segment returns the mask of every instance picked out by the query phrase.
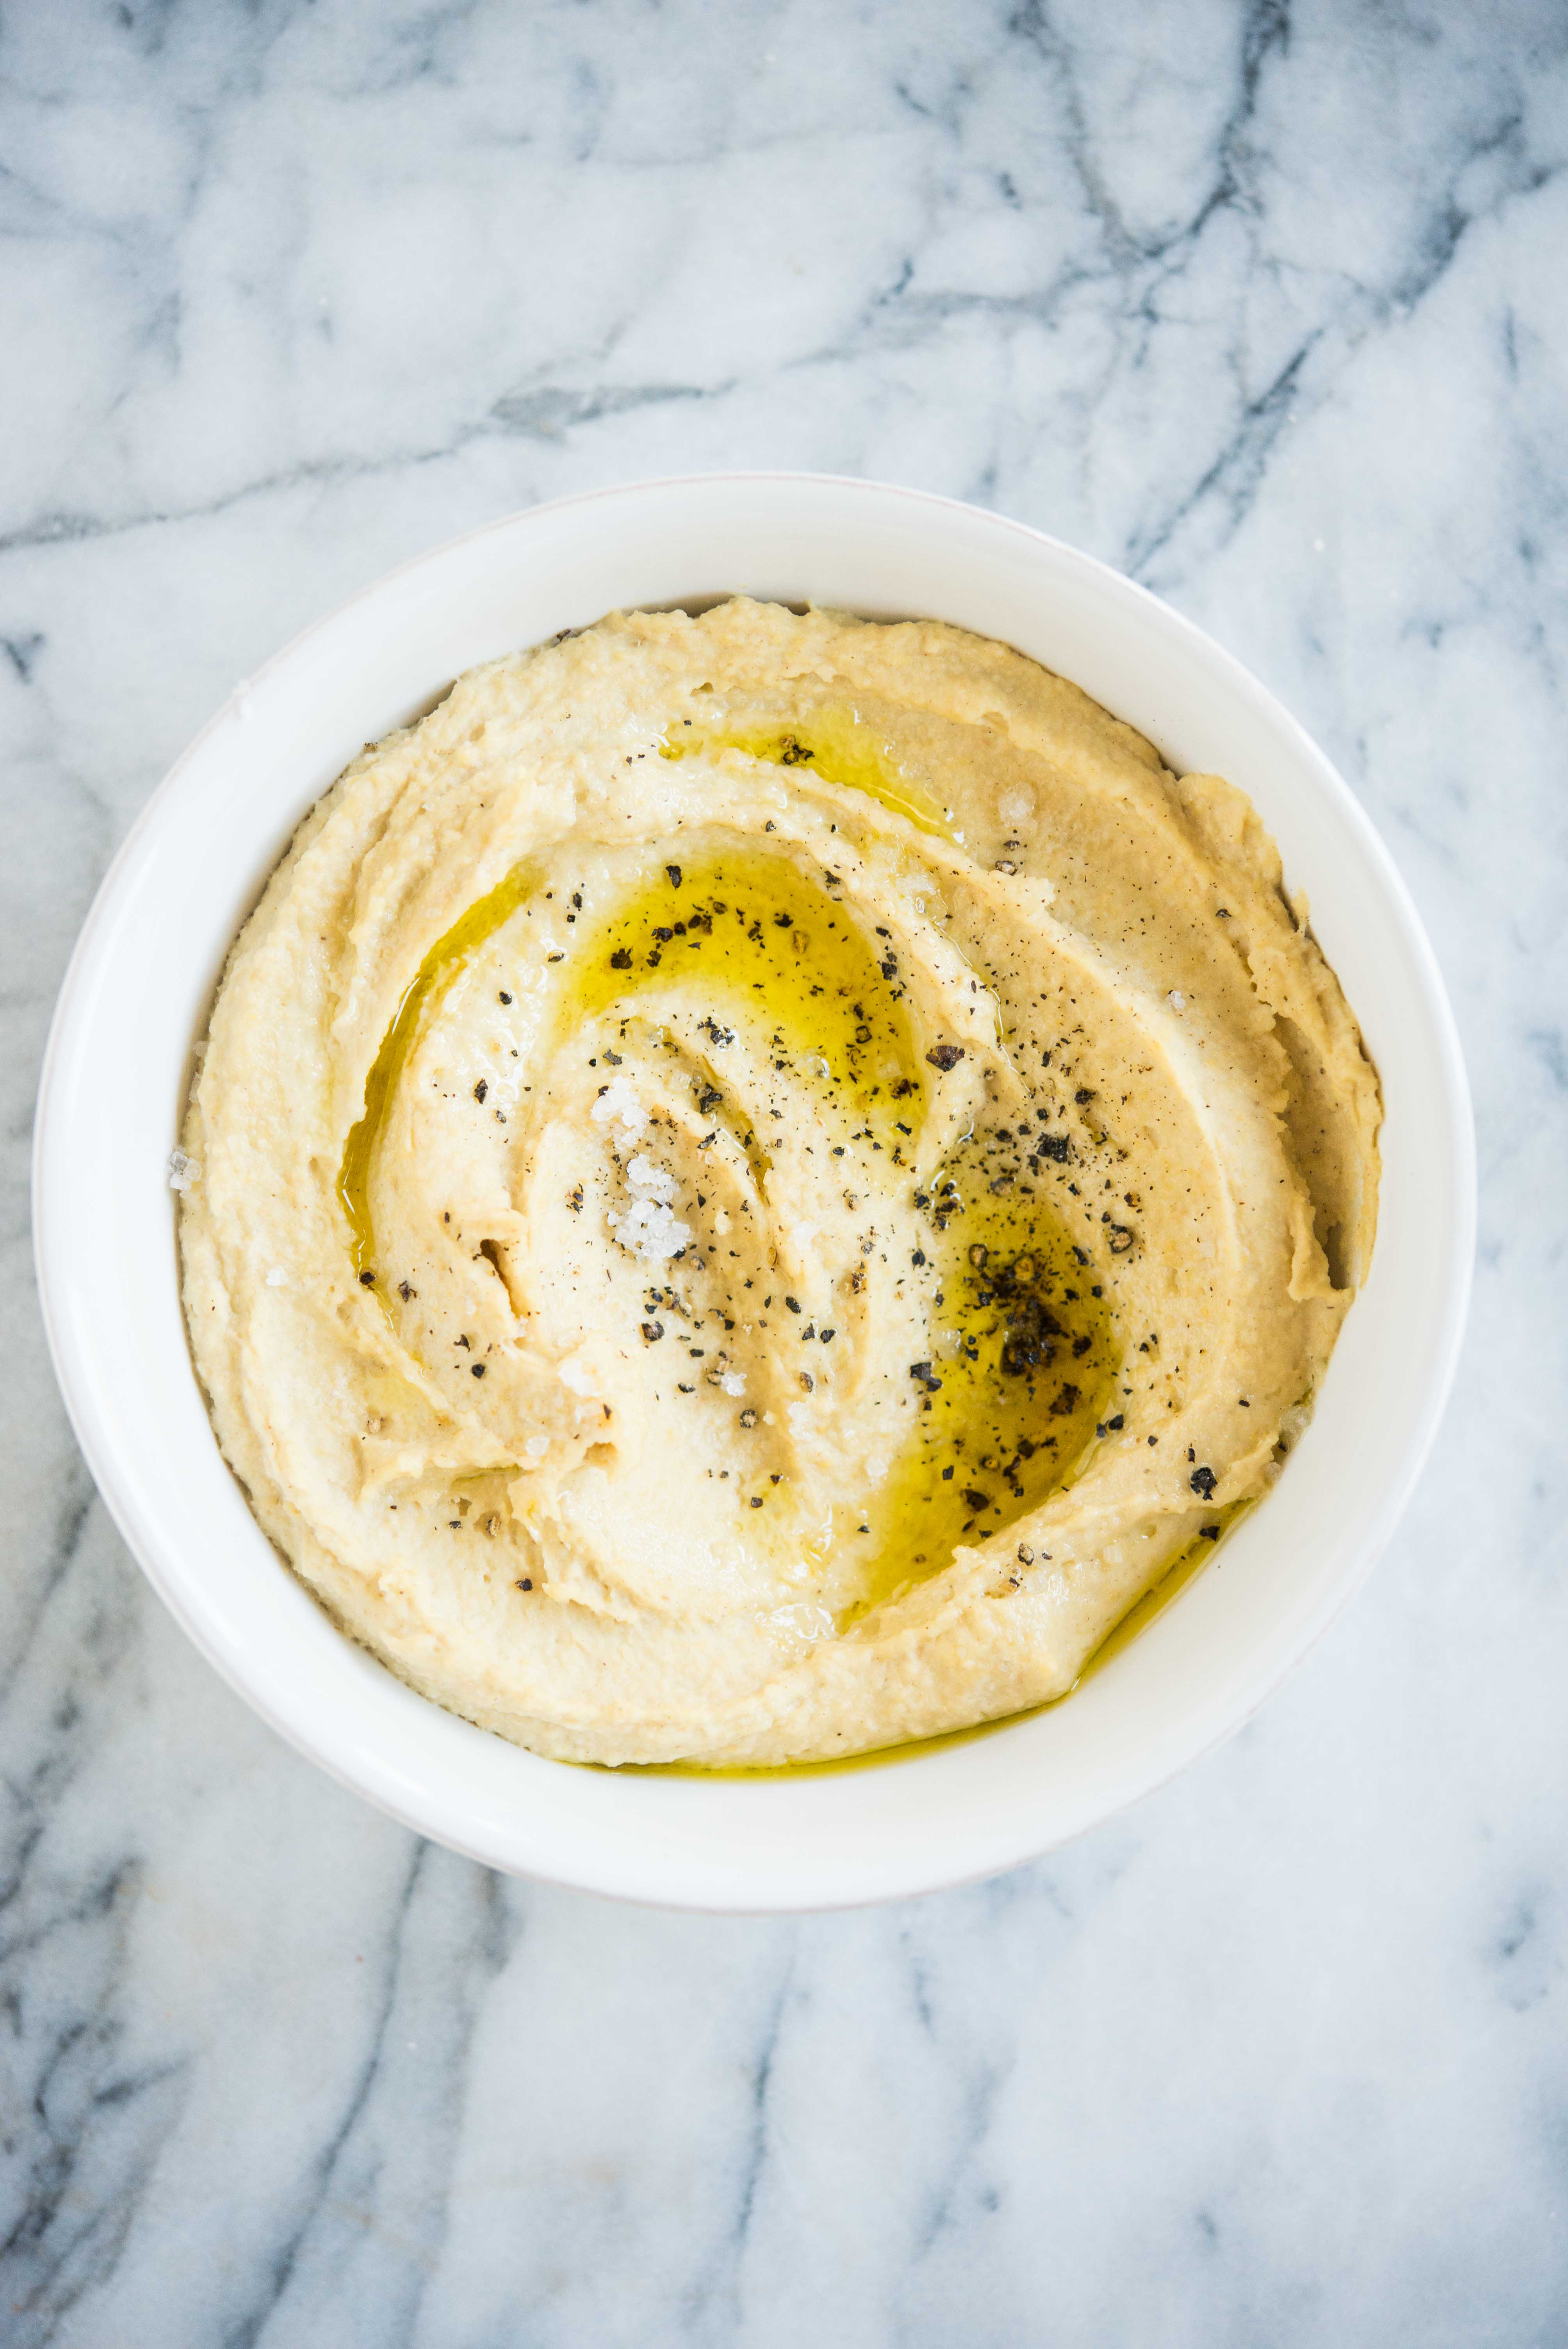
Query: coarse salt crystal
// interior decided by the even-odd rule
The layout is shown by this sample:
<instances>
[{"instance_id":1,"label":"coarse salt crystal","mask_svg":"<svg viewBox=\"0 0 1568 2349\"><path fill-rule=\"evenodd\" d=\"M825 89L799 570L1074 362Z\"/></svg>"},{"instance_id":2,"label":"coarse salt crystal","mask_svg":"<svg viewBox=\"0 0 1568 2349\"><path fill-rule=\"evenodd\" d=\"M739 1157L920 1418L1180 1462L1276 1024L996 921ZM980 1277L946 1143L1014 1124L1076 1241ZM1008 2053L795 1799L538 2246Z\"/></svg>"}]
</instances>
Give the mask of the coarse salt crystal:
<instances>
[{"instance_id":1,"label":"coarse salt crystal","mask_svg":"<svg viewBox=\"0 0 1568 2349\"><path fill-rule=\"evenodd\" d=\"M658 1201L667 1205L674 1201L676 1186L673 1176L646 1157L639 1155L632 1159L627 1167L627 1179L634 1196Z\"/></svg>"},{"instance_id":2,"label":"coarse salt crystal","mask_svg":"<svg viewBox=\"0 0 1568 2349\"><path fill-rule=\"evenodd\" d=\"M692 1236L689 1228L678 1220L668 1205L653 1199L637 1199L621 1221L615 1233L620 1245L644 1264L663 1265L687 1245Z\"/></svg>"},{"instance_id":3,"label":"coarse salt crystal","mask_svg":"<svg viewBox=\"0 0 1568 2349\"><path fill-rule=\"evenodd\" d=\"M733 1397L738 1397L744 1394L746 1388L746 1379L743 1373L728 1372L718 1375L717 1384L725 1393Z\"/></svg>"},{"instance_id":4,"label":"coarse salt crystal","mask_svg":"<svg viewBox=\"0 0 1568 2349\"><path fill-rule=\"evenodd\" d=\"M1172 1009L1179 1014L1186 1010L1188 999L1184 993L1178 989L1171 989L1168 995L1168 1000Z\"/></svg>"},{"instance_id":5,"label":"coarse salt crystal","mask_svg":"<svg viewBox=\"0 0 1568 2349\"><path fill-rule=\"evenodd\" d=\"M192 1184L200 1178L201 1171L200 1163L177 1148L171 1153L168 1162L167 1177L169 1187L181 1195L188 1193Z\"/></svg>"},{"instance_id":6,"label":"coarse salt crystal","mask_svg":"<svg viewBox=\"0 0 1568 2349\"><path fill-rule=\"evenodd\" d=\"M631 1143L640 1140L649 1123L649 1115L624 1076L616 1076L592 1105L591 1114L593 1120L602 1123L615 1123L619 1138L623 1143Z\"/></svg>"}]
</instances>

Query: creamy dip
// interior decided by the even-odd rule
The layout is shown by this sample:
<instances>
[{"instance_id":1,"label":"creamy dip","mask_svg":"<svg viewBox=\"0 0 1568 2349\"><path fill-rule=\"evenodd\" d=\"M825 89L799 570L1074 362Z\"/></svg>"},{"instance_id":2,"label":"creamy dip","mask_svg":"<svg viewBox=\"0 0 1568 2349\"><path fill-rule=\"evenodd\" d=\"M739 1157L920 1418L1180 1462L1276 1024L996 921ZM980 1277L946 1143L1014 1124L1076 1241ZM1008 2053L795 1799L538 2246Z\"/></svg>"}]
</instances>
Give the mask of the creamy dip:
<instances>
[{"instance_id":1,"label":"creamy dip","mask_svg":"<svg viewBox=\"0 0 1568 2349\"><path fill-rule=\"evenodd\" d=\"M702 616L632 613L469 674L418 724L366 750L305 820L231 955L182 1138L181 1232L187 1319L220 1441L263 1528L340 1624L435 1702L548 1754L599 1762L757 1765L850 1754L996 1718L1061 1694L1128 1609L1279 1474L1366 1266L1375 1224L1379 1089L1353 1019L1250 802L1218 777L1171 774L1150 745L1070 685L1006 647L934 623L882 626L737 599Z\"/></svg>"}]
</instances>

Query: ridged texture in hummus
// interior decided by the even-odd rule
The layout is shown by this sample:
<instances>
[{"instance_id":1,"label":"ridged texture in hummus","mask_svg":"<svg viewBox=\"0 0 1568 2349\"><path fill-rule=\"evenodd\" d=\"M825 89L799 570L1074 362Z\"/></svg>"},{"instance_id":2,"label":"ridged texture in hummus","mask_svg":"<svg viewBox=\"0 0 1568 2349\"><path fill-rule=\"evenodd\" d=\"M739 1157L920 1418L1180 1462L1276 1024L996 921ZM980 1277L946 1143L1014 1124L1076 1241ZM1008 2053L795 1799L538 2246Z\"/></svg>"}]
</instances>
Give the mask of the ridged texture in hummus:
<instances>
[{"instance_id":1,"label":"ridged texture in hummus","mask_svg":"<svg viewBox=\"0 0 1568 2349\"><path fill-rule=\"evenodd\" d=\"M937 624L882 626L736 600L699 617L633 613L470 674L421 723L365 752L307 819L236 945L217 999L182 1143L191 1165L180 1215L186 1313L220 1441L266 1532L342 1626L435 1702L544 1753L584 1761L758 1765L846 1754L997 1718L1061 1694L1128 1609L1276 1476L1366 1267L1375 1223L1378 1089L1353 1019L1249 801L1219 778L1170 774L1150 745L1068 684L1007 648Z\"/></svg>"}]
</instances>

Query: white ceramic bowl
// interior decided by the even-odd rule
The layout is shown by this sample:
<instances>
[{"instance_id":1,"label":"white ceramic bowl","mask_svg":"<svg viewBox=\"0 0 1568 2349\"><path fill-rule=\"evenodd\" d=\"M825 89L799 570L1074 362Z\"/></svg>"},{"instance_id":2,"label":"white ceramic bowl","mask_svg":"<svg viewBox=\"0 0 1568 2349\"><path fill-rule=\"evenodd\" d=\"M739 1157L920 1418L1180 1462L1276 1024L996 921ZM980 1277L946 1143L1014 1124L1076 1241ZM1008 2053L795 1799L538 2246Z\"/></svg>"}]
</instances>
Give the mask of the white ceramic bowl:
<instances>
[{"instance_id":1,"label":"white ceramic bowl","mask_svg":"<svg viewBox=\"0 0 1568 2349\"><path fill-rule=\"evenodd\" d=\"M496 523L404 566L307 631L234 698L171 770L127 839L92 908L64 985L46 1057L36 1129L34 1201L39 1275L53 1357L82 1448L125 1539L191 1638L264 1719L334 1775L413 1827L494 1866L602 1892L694 1908L777 1911L863 1902L972 1879L1034 1857L1141 1795L1242 1723L1329 1622L1387 1540L1431 1444L1461 1337L1473 1246L1473 1144L1462 1059L1434 961L1403 885L1356 800L1307 736L1233 658L1151 595L1079 553L995 515L924 494L850 480L759 473L662 481L559 502ZM729 590L886 616L933 616L1007 641L1078 684L1151 738L1178 770L1218 770L1247 791L1273 831L1380 1069L1387 1104L1381 1215L1372 1272L1335 1352L1314 1422L1274 1493L1158 1620L1068 1701L984 1738L868 1770L755 1780L612 1774L548 1762L462 1723L414 1694L335 1630L261 1534L220 1455L186 1349L166 1164L179 1128L191 1056L227 947L302 815L363 744L411 718L463 669L621 606L707 601Z\"/></svg>"}]
</instances>

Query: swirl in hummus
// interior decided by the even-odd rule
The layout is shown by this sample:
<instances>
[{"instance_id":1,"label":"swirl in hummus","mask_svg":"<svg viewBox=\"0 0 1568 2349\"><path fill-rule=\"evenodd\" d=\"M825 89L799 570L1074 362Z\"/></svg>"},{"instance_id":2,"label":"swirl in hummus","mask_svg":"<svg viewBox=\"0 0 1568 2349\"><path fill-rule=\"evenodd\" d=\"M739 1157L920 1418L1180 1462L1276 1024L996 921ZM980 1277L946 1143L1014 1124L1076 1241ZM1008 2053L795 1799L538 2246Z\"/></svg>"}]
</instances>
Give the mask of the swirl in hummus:
<instances>
[{"instance_id":1,"label":"swirl in hummus","mask_svg":"<svg viewBox=\"0 0 1568 2349\"><path fill-rule=\"evenodd\" d=\"M1017 652L940 624L880 625L735 599L701 616L633 612L465 676L430 715L361 756L307 818L234 947L188 1114L181 1228L187 1319L221 1443L263 1528L341 1625L430 1699L545 1754L601 1762L760 1765L846 1754L999 1718L1061 1694L1128 1609L1276 1476L1366 1267L1375 1220L1379 1089L1349 1010L1249 801L1215 776L1175 776L1133 730Z\"/></svg>"}]
</instances>

